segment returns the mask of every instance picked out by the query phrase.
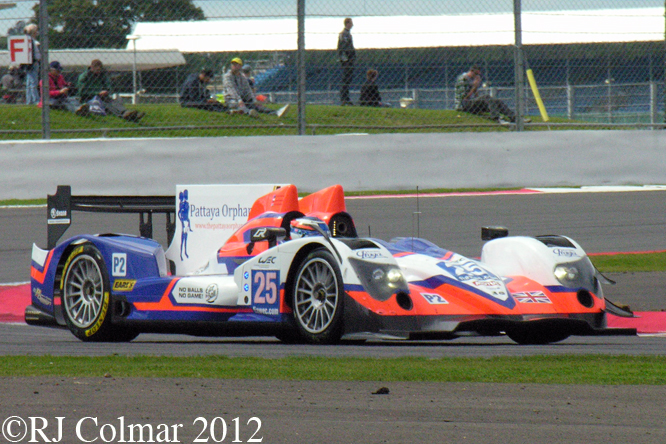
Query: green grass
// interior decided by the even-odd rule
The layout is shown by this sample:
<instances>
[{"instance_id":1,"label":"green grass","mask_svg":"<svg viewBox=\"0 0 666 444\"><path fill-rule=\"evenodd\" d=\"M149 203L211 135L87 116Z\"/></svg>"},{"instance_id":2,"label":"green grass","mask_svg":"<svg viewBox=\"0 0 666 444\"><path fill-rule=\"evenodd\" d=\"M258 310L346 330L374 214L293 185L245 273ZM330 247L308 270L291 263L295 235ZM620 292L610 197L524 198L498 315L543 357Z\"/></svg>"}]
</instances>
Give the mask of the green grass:
<instances>
[{"instance_id":1,"label":"green grass","mask_svg":"<svg viewBox=\"0 0 666 444\"><path fill-rule=\"evenodd\" d=\"M260 119L254 119L241 115L230 115L191 109L184 109L175 104L143 104L127 107L146 112L146 116L138 123L128 122L113 116L94 116L80 117L65 111L52 110L50 114L52 139L72 138L117 137L202 137L227 136L296 135L297 131L297 111L295 106L282 119L269 115L262 115ZM307 105L306 110L307 134L319 135L362 132L367 133L445 132L464 131L510 131L510 129L496 124L485 118L451 110L435 110ZM0 105L0 140L41 139L41 109L34 106L12 105ZM553 122L568 122L563 119L553 118ZM532 130L548 130L544 127L533 127ZM532 117L535 123L542 121L539 117ZM9 130L25 132L2 133ZM279 105L271 105L275 110ZM169 127L164 130L157 127Z\"/></svg>"},{"instance_id":2,"label":"green grass","mask_svg":"<svg viewBox=\"0 0 666 444\"><path fill-rule=\"evenodd\" d=\"M41 205L46 205L46 199L26 199L28 200L20 199L11 199L7 200L0 200L0 206L20 206Z\"/></svg>"},{"instance_id":3,"label":"green grass","mask_svg":"<svg viewBox=\"0 0 666 444\"><path fill-rule=\"evenodd\" d=\"M0 377L21 376L92 377L167 377L241 379L377 381L472 382L509 383L633 385L666 385L666 356L607 356L599 355L577 356L563 356L496 357L488 358L446 358L434 359L413 357L381 359L361 358L289 357L277 359L214 356L190 358L186 357L108 356L103 357L41 356L5 356L0 358Z\"/></svg>"},{"instance_id":4,"label":"green grass","mask_svg":"<svg viewBox=\"0 0 666 444\"><path fill-rule=\"evenodd\" d=\"M666 253L661 252L659 253L635 254L601 255L590 257L594 265L602 272L645 272L666 271Z\"/></svg>"}]
</instances>

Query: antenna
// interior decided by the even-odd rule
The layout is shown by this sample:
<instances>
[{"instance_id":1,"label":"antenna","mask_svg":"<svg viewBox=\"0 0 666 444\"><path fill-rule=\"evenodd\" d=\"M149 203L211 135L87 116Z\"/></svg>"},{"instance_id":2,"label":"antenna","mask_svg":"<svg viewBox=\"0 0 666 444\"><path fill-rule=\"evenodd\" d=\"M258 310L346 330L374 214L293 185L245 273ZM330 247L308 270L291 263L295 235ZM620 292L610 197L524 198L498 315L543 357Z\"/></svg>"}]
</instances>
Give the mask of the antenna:
<instances>
[{"instance_id":1,"label":"antenna","mask_svg":"<svg viewBox=\"0 0 666 444\"><path fill-rule=\"evenodd\" d=\"M416 218L417 238L420 238L420 213L421 215L419 204L419 188L417 185L416 190L416 210L413 214L412 227L413 225L412 238L412 251L414 248L414 218Z\"/></svg>"}]
</instances>

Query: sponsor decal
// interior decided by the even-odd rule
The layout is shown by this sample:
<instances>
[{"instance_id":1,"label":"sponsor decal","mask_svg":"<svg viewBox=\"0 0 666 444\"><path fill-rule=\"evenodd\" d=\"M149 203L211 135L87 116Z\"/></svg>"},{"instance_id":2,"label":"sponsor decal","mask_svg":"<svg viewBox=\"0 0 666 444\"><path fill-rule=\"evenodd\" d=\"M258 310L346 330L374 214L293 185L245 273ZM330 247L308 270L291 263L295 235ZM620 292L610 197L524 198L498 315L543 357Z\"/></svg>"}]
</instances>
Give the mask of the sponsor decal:
<instances>
[{"instance_id":1,"label":"sponsor decal","mask_svg":"<svg viewBox=\"0 0 666 444\"><path fill-rule=\"evenodd\" d=\"M33 288L33 294L36 299L41 303L46 306L50 306L52 302L45 296L40 288Z\"/></svg>"},{"instance_id":2,"label":"sponsor decal","mask_svg":"<svg viewBox=\"0 0 666 444\"><path fill-rule=\"evenodd\" d=\"M512 295L517 302L522 303L543 303L552 304L552 302L544 292L540 291L530 291L526 292L513 293Z\"/></svg>"},{"instance_id":3,"label":"sponsor decal","mask_svg":"<svg viewBox=\"0 0 666 444\"><path fill-rule=\"evenodd\" d=\"M189 207L189 216L195 218L200 218L212 220L222 217L225 218L230 218L234 220L237 218L242 218L246 219L250 213L251 207L244 207L239 204L233 205L229 205L225 204L220 207L207 206L203 205L196 205L190 202Z\"/></svg>"},{"instance_id":4,"label":"sponsor decal","mask_svg":"<svg viewBox=\"0 0 666 444\"><path fill-rule=\"evenodd\" d=\"M113 286L113 290L116 291L132 291L137 280L116 279Z\"/></svg>"},{"instance_id":5,"label":"sponsor decal","mask_svg":"<svg viewBox=\"0 0 666 444\"><path fill-rule=\"evenodd\" d=\"M211 303L215 302L218 296L219 292L218 285L214 283L212 284L211 284L206 288L205 295L206 302Z\"/></svg>"},{"instance_id":6,"label":"sponsor decal","mask_svg":"<svg viewBox=\"0 0 666 444\"><path fill-rule=\"evenodd\" d=\"M106 314L108 309L109 297L109 293L105 291L102 308L97 321L91 329L85 331L85 336L89 337L96 333L101 327L105 319Z\"/></svg>"},{"instance_id":7,"label":"sponsor decal","mask_svg":"<svg viewBox=\"0 0 666 444\"><path fill-rule=\"evenodd\" d=\"M457 254L451 254L436 265L446 271L461 283L475 288L485 293L494 298L504 301L508 300L508 293L505 289L504 284L500 278L482 267L476 262Z\"/></svg>"},{"instance_id":8,"label":"sponsor decal","mask_svg":"<svg viewBox=\"0 0 666 444\"><path fill-rule=\"evenodd\" d=\"M70 224L70 219L66 210L59 210L55 208L51 208L48 219L47 220L47 224L51 225L54 224Z\"/></svg>"},{"instance_id":9,"label":"sponsor decal","mask_svg":"<svg viewBox=\"0 0 666 444\"><path fill-rule=\"evenodd\" d=\"M190 302L203 301L205 298L205 289L202 287L194 285L177 285L174 289L174 294L179 300L192 301Z\"/></svg>"},{"instance_id":10,"label":"sponsor decal","mask_svg":"<svg viewBox=\"0 0 666 444\"><path fill-rule=\"evenodd\" d=\"M386 257L383 253L383 252L376 250L358 250L354 252L356 253L355 254L358 258L366 260L372 260L382 258L386 258Z\"/></svg>"},{"instance_id":11,"label":"sponsor decal","mask_svg":"<svg viewBox=\"0 0 666 444\"><path fill-rule=\"evenodd\" d=\"M267 256L269 257L264 257L259 259L258 262L260 264L275 264L275 260L278 259L274 256Z\"/></svg>"},{"instance_id":12,"label":"sponsor decal","mask_svg":"<svg viewBox=\"0 0 666 444\"><path fill-rule=\"evenodd\" d=\"M438 305L444 304L448 304L449 302L444 298L441 295L432 293L420 293L426 300L429 304Z\"/></svg>"},{"instance_id":13,"label":"sponsor decal","mask_svg":"<svg viewBox=\"0 0 666 444\"><path fill-rule=\"evenodd\" d=\"M56 219L54 218L66 217L67 215L67 211L65 210L59 210L55 208L51 208L50 213L51 218Z\"/></svg>"},{"instance_id":14,"label":"sponsor decal","mask_svg":"<svg viewBox=\"0 0 666 444\"><path fill-rule=\"evenodd\" d=\"M580 256L574 249L566 248L556 248L552 249L553 254L554 254L561 257L580 257Z\"/></svg>"},{"instance_id":15,"label":"sponsor decal","mask_svg":"<svg viewBox=\"0 0 666 444\"><path fill-rule=\"evenodd\" d=\"M280 274L280 270L252 270L252 307L254 312L266 315L279 315L279 300Z\"/></svg>"},{"instance_id":16,"label":"sponsor decal","mask_svg":"<svg viewBox=\"0 0 666 444\"><path fill-rule=\"evenodd\" d=\"M112 277L125 277L127 274L127 253L112 253Z\"/></svg>"}]
</instances>

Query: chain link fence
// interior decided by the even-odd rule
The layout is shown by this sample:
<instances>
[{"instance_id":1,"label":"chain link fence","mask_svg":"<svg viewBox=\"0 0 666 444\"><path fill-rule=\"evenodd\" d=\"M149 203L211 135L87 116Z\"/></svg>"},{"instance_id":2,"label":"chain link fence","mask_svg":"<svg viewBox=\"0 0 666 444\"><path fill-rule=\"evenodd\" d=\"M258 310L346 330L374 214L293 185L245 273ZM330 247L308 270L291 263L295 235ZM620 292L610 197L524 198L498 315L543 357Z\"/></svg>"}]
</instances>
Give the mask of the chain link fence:
<instances>
[{"instance_id":1,"label":"chain link fence","mask_svg":"<svg viewBox=\"0 0 666 444\"><path fill-rule=\"evenodd\" d=\"M666 7L663 0L480 0L472 3L444 0L243 0L40 0L0 0L0 24L5 30L0 42L0 67L4 76L0 114L0 139L52 137L130 137L325 134L352 132L446 131L475 130L535 130L577 127L589 128L608 127L662 128L664 123L665 19ZM515 125L498 125L486 111L476 115L456 109L456 81L473 66L479 67L482 80L478 92L500 101L521 117ZM48 113L35 104L35 79L46 79L51 72ZM338 46L345 18L352 18L349 30L355 52ZM35 47L25 36L25 27L47 19L49 27L34 34ZM43 73L33 62L43 52ZM299 22L302 26L304 49L299 50ZM21 57L34 50L32 62ZM56 60L60 69L49 69ZM536 82L529 82L528 69Z\"/></svg>"}]
</instances>

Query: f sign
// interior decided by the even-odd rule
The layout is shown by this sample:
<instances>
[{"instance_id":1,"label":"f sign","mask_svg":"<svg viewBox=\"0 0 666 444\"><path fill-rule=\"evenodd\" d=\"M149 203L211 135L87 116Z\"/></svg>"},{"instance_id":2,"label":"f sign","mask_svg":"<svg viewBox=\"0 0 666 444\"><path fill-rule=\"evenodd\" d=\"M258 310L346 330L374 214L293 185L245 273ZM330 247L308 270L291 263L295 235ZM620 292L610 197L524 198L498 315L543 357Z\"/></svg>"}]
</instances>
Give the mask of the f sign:
<instances>
[{"instance_id":1,"label":"f sign","mask_svg":"<svg viewBox=\"0 0 666 444\"><path fill-rule=\"evenodd\" d=\"M27 64L33 64L33 59L31 39L29 36L10 36L8 39L8 47L10 55L10 63Z\"/></svg>"}]
</instances>

